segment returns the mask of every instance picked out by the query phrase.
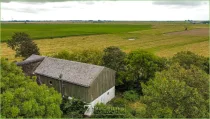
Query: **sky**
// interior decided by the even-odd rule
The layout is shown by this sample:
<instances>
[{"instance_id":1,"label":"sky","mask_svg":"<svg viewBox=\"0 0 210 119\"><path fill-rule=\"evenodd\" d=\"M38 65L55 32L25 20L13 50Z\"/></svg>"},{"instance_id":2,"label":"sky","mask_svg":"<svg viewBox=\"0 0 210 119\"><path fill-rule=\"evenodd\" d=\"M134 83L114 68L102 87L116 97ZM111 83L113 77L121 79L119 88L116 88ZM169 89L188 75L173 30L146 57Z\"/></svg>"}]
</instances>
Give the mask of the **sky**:
<instances>
[{"instance_id":1,"label":"sky","mask_svg":"<svg viewBox=\"0 0 210 119\"><path fill-rule=\"evenodd\" d=\"M163 21L190 20L209 20L209 0L199 0L195 1L195 0L191 1L187 0L175 1L170 0L164 1L159 1L155 0L151 1L119 1L121 0L104 1L100 0L96 1L91 0L89 1L79 0L75 1L69 0L1 0L1 20L106 20L129 21L160 21L165 20Z\"/></svg>"}]
</instances>

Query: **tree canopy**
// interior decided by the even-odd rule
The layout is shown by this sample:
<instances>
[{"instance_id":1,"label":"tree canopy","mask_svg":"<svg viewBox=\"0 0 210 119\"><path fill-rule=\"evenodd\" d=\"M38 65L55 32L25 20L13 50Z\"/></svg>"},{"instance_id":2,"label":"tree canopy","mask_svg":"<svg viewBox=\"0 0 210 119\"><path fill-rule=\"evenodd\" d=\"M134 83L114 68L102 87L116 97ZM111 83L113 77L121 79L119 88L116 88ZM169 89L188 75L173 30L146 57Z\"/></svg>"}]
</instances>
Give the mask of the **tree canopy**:
<instances>
[{"instance_id":1,"label":"tree canopy","mask_svg":"<svg viewBox=\"0 0 210 119\"><path fill-rule=\"evenodd\" d=\"M172 57L172 62L178 63L183 67L187 69L189 69L191 65L194 65L205 71L207 73L209 73L209 58L203 57L205 56L200 56L192 52L188 51L182 51L180 52L179 52Z\"/></svg>"},{"instance_id":2,"label":"tree canopy","mask_svg":"<svg viewBox=\"0 0 210 119\"><path fill-rule=\"evenodd\" d=\"M37 46L32 40L29 35L23 32L17 32L12 36L12 40L11 38L7 43L9 47L16 51L16 55L14 56L20 56L26 58L32 55L33 54L37 54L37 55L41 54L39 52L39 48Z\"/></svg>"},{"instance_id":3,"label":"tree canopy","mask_svg":"<svg viewBox=\"0 0 210 119\"><path fill-rule=\"evenodd\" d=\"M209 101L208 94L209 96L208 85L208 80L209 82L208 76L205 72L196 67L193 66L189 69L185 69L180 66L178 64L171 66L169 69L159 73L157 73L154 79L145 84L142 83L142 89L143 93L142 102L146 104L147 105L146 112L146 117L150 117L161 118L165 117L169 118L173 117L174 118L185 118L208 117L209 115Z\"/></svg>"},{"instance_id":4,"label":"tree canopy","mask_svg":"<svg viewBox=\"0 0 210 119\"><path fill-rule=\"evenodd\" d=\"M120 76L121 72L125 71L125 64L126 52L125 54L122 50L121 52L121 49L115 46L112 46L105 48L103 52L105 52L102 54L104 54L102 59L103 61L102 60L103 64L102 65L106 67L110 68L116 71L116 86L118 86L122 84L123 82L122 83L121 78Z\"/></svg>"},{"instance_id":5,"label":"tree canopy","mask_svg":"<svg viewBox=\"0 0 210 119\"><path fill-rule=\"evenodd\" d=\"M61 99L62 101L61 95L52 88L48 88L47 86L43 85L40 86L36 83L35 78L31 79L23 74L21 69L14 64L7 61L3 59L1 59L1 86L0 84L1 92L1 108L0 112L2 117L11 118L51 118L55 117L57 118L61 117L62 113L60 109Z\"/></svg>"},{"instance_id":6,"label":"tree canopy","mask_svg":"<svg viewBox=\"0 0 210 119\"><path fill-rule=\"evenodd\" d=\"M165 60L163 60L160 58L149 52L141 50L136 50L138 51L133 51L128 54L125 60L126 63L126 67L124 72L120 72L120 75L122 83L126 89L130 89L141 90L140 83L141 82L145 82L154 77L155 76L155 72L163 70L163 69L165 66Z\"/></svg>"},{"instance_id":7,"label":"tree canopy","mask_svg":"<svg viewBox=\"0 0 210 119\"><path fill-rule=\"evenodd\" d=\"M126 52L125 54L124 52L120 50L121 49L115 46L111 46L104 49L103 64L103 65L116 71L118 71L123 68L124 64L124 60L126 56Z\"/></svg>"}]
</instances>

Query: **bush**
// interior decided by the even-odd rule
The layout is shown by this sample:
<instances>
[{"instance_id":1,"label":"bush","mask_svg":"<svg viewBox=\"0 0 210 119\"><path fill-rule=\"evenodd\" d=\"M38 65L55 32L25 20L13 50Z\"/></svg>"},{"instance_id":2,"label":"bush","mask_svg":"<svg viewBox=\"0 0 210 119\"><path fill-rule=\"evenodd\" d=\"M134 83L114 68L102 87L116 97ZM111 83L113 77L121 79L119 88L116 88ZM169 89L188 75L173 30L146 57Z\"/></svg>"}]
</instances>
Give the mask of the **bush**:
<instances>
[{"instance_id":1,"label":"bush","mask_svg":"<svg viewBox=\"0 0 210 119\"><path fill-rule=\"evenodd\" d=\"M111 104L115 107L126 107L127 103L125 99L121 98L114 98L111 102Z\"/></svg>"},{"instance_id":2,"label":"bush","mask_svg":"<svg viewBox=\"0 0 210 119\"><path fill-rule=\"evenodd\" d=\"M73 99L63 98L62 103L60 107L63 113L63 117L68 118L74 118L72 117L77 118L82 118L84 113L85 113L86 109L85 107L84 109L84 105L87 104L82 101L78 99L74 99L73 97Z\"/></svg>"},{"instance_id":3,"label":"bush","mask_svg":"<svg viewBox=\"0 0 210 119\"><path fill-rule=\"evenodd\" d=\"M101 51L97 50L85 50L79 51L81 50L70 52L63 50L65 51L62 51L58 53L53 55L52 57L63 59L74 61L76 61L86 63L98 65L101 65L102 64L102 60L103 54Z\"/></svg>"},{"instance_id":4,"label":"bush","mask_svg":"<svg viewBox=\"0 0 210 119\"><path fill-rule=\"evenodd\" d=\"M130 102L130 104L128 108L126 109L131 111L129 112L135 117L139 118L143 118L144 117L146 112L146 108L144 104L140 103L140 101L135 101L137 102Z\"/></svg>"},{"instance_id":5,"label":"bush","mask_svg":"<svg viewBox=\"0 0 210 119\"><path fill-rule=\"evenodd\" d=\"M131 115L131 114L127 112L125 108L122 108L110 106L102 104L97 104L94 108L94 113L93 117L96 118L123 118L130 117Z\"/></svg>"},{"instance_id":6,"label":"bush","mask_svg":"<svg viewBox=\"0 0 210 119\"><path fill-rule=\"evenodd\" d=\"M129 90L131 91L127 91L123 93L123 98L129 101L135 101L139 99L139 96L137 92L133 90Z\"/></svg>"}]
</instances>

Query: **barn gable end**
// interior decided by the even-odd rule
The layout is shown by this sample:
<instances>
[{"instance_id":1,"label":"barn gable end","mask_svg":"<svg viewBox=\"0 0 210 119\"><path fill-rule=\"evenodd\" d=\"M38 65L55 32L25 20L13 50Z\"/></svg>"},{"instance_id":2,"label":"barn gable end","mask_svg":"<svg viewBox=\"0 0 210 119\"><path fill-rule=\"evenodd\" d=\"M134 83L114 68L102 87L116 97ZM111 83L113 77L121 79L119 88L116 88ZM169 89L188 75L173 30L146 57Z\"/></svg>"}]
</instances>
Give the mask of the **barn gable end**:
<instances>
[{"instance_id":1,"label":"barn gable end","mask_svg":"<svg viewBox=\"0 0 210 119\"><path fill-rule=\"evenodd\" d=\"M44 57L43 56L35 55L31 55L31 56L27 58L27 59L22 62L20 62L16 63L17 66L21 66L22 69L25 74L25 75L29 76L33 76L34 74L33 73L40 64L44 59Z\"/></svg>"}]
</instances>

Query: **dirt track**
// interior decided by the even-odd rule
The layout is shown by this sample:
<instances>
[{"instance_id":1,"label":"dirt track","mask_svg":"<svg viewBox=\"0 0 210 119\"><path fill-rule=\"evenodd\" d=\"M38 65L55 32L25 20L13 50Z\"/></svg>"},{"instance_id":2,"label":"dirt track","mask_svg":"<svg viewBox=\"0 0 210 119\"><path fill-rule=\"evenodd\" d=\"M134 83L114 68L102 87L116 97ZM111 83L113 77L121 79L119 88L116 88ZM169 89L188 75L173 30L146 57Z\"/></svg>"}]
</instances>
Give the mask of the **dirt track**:
<instances>
[{"instance_id":1,"label":"dirt track","mask_svg":"<svg viewBox=\"0 0 210 119\"><path fill-rule=\"evenodd\" d=\"M184 31L175 32L169 33L166 34L175 35L186 35L199 36L208 36L209 34L209 29L207 28L204 28L200 29L196 29Z\"/></svg>"}]
</instances>

